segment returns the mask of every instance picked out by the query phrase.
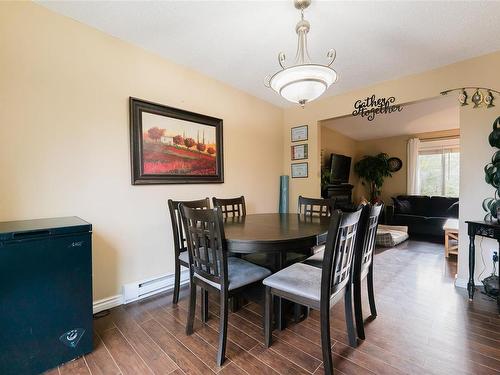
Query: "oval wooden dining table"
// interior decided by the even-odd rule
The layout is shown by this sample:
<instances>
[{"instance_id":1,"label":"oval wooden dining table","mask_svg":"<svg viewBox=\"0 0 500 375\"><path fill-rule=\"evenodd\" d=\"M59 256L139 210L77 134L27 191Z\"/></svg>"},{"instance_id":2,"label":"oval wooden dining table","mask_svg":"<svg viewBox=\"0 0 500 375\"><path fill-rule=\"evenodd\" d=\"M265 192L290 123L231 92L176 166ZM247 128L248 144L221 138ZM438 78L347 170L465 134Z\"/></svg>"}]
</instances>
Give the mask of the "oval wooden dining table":
<instances>
[{"instance_id":1,"label":"oval wooden dining table","mask_svg":"<svg viewBox=\"0 0 500 375\"><path fill-rule=\"evenodd\" d=\"M324 242L330 221L329 217L306 217L303 215L295 214L264 213L266 214L250 214L240 217L228 218L224 220L224 227L227 245L227 250L233 253L247 254L261 252L279 253L284 255L288 252L306 251L319 243Z\"/></svg>"},{"instance_id":2,"label":"oval wooden dining table","mask_svg":"<svg viewBox=\"0 0 500 375\"><path fill-rule=\"evenodd\" d=\"M265 213L267 214L251 214L240 217L228 218L224 220L224 227L228 252L240 254L266 253L275 255L274 269L279 270L285 267L288 253L305 253L310 252L312 247L326 241L326 237L330 221L330 217L308 217L298 214ZM276 298L275 308L276 326L281 330L285 327L284 308L281 299ZM233 299L232 311L236 310L239 303Z\"/></svg>"}]
</instances>

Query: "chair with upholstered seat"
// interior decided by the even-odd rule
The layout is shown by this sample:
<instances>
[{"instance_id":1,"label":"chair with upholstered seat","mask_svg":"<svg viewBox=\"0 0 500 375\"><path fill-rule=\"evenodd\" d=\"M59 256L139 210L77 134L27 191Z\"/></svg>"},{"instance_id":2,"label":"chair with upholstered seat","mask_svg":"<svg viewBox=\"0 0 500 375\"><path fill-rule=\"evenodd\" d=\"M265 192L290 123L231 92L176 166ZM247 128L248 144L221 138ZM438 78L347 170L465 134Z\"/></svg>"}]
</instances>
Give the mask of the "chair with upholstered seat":
<instances>
[{"instance_id":1,"label":"chair with upholstered seat","mask_svg":"<svg viewBox=\"0 0 500 375\"><path fill-rule=\"evenodd\" d=\"M186 235L190 264L190 289L189 308L186 329L186 335L192 334L195 314L196 298L196 291L197 285L206 291L212 291L218 294L220 298L220 311L219 346L217 356L217 365L221 366L224 361L227 336L228 310L228 297L238 294L246 287L260 283L263 279L271 274L269 270L236 257L229 257L227 251L222 216L220 208L201 210L191 209L180 203L180 208ZM207 310L201 314L204 322L208 319L208 298L207 303L201 308Z\"/></svg>"},{"instance_id":2,"label":"chair with upholstered seat","mask_svg":"<svg viewBox=\"0 0 500 375\"><path fill-rule=\"evenodd\" d=\"M224 219L232 217L240 217L246 215L246 207L244 195L236 198L230 198L226 199L213 197L212 199L214 207L219 207L221 211L222 215Z\"/></svg>"},{"instance_id":3,"label":"chair with upholstered seat","mask_svg":"<svg viewBox=\"0 0 500 375\"><path fill-rule=\"evenodd\" d=\"M330 198L326 199L320 198L312 198L299 196L298 201L298 213L306 218L318 218L329 217L334 210L335 204L335 198ZM319 243L318 245L314 246L308 254L291 252L287 254L286 264L291 264L305 260L305 259L312 254L322 253L324 248L324 243ZM300 308L300 305L295 305L294 312L294 319L297 323L301 316L308 317L308 309Z\"/></svg>"},{"instance_id":4,"label":"chair with upholstered seat","mask_svg":"<svg viewBox=\"0 0 500 375\"><path fill-rule=\"evenodd\" d=\"M356 249L352 275L354 307L356 323L357 336L361 339L365 340L364 324L361 299L361 286L362 282L366 277L369 305L372 318L376 318L377 314L374 294L373 279L373 253L375 246L379 218L383 208L383 204L379 203L374 205L368 204L364 206L360 221L359 229L362 234L359 241ZM323 264L324 251L320 251L305 260L303 263L321 268Z\"/></svg>"},{"instance_id":5,"label":"chair with upholstered seat","mask_svg":"<svg viewBox=\"0 0 500 375\"><path fill-rule=\"evenodd\" d=\"M205 209L210 208L210 201L208 197L207 198L198 200L188 201L174 201L171 199L168 200L168 205L170 214L174 243L175 262L174 277L174 281L173 304L177 304L179 299L180 279L181 266L188 268L189 264L188 254L186 245L186 241L182 224L181 215L178 209L179 203L183 203L187 206L192 208Z\"/></svg>"},{"instance_id":6,"label":"chair with upholstered seat","mask_svg":"<svg viewBox=\"0 0 500 375\"><path fill-rule=\"evenodd\" d=\"M374 293L373 282L373 253L375 246L378 223L381 212L384 204L378 203L374 205L367 205L363 211L359 229L363 234L362 239L359 243L356 250L352 275L354 307L356 324L357 334L360 339L365 339L364 324L362 309L361 294L361 284L363 279L367 278L367 287L370 310L373 319L377 316Z\"/></svg>"},{"instance_id":7,"label":"chair with upholstered seat","mask_svg":"<svg viewBox=\"0 0 500 375\"><path fill-rule=\"evenodd\" d=\"M335 198L329 198L325 199L321 198L311 198L299 196L298 201L298 213L303 216L307 218L324 217L330 217L335 208ZM324 243L321 243L311 249L312 253L316 253L321 251L324 247Z\"/></svg>"},{"instance_id":8,"label":"chair with upholstered seat","mask_svg":"<svg viewBox=\"0 0 500 375\"><path fill-rule=\"evenodd\" d=\"M335 205L335 199L333 198L326 199L320 198L311 198L299 196L298 203L298 213L310 217L326 217L330 216L334 209Z\"/></svg>"},{"instance_id":9,"label":"chair with upholstered seat","mask_svg":"<svg viewBox=\"0 0 500 375\"><path fill-rule=\"evenodd\" d=\"M264 279L263 283L266 287L265 298L265 326L264 331L266 348L270 346L272 341L272 300L274 295L320 311L321 341L325 374L333 374L333 367L331 353L330 320L330 308L344 297L345 309L345 316L350 346L356 346L356 335L353 321L351 279L352 263L357 240L359 241L358 226L361 210L351 213L343 213L339 211L335 211L332 216L328 232L322 268L300 263L294 264Z\"/></svg>"}]
</instances>

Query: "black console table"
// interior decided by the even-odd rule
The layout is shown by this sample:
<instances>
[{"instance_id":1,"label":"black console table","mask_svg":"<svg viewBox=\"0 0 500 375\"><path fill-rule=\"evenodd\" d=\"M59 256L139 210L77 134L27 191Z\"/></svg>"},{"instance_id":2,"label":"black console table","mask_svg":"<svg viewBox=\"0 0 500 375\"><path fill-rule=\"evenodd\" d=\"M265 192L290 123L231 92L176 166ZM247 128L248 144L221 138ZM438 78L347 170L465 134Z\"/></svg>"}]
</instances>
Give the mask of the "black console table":
<instances>
[{"instance_id":1,"label":"black console table","mask_svg":"<svg viewBox=\"0 0 500 375\"><path fill-rule=\"evenodd\" d=\"M475 288L474 280L475 258L475 236L477 235L494 239L498 241L500 249L500 224L495 222L483 221L465 221L468 225L469 245L469 278L467 286L469 298L471 300L473 299ZM497 305L500 312L500 294L497 298ZM499 287L500 290L500 284Z\"/></svg>"},{"instance_id":2,"label":"black console table","mask_svg":"<svg viewBox=\"0 0 500 375\"><path fill-rule=\"evenodd\" d=\"M324 189L322 193L323 198L335 198L335 208L344 209L351 209L353 205L352 204L352 190L354 186L349 184L328 184Z\"/></svg>"}]
</instances>

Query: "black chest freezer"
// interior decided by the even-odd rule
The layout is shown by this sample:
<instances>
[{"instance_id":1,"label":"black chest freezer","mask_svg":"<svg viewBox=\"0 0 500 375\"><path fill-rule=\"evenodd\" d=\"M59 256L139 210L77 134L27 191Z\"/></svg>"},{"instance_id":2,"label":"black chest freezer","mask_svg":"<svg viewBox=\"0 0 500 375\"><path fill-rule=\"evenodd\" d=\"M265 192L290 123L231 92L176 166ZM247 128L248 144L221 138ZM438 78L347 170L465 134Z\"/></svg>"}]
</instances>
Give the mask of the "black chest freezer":
<instances>
[{"instance_id":1,"label":"black chest freezer","mask_svg":"<svg viewBox=\"0 0 500 375\"><path fill-rule=\"evenodd\" d=\"M0 374L7 375L39 374L58 365L88 353L92 350L92 268L91 225L78 217L57 218L6 222L0 222Z\"/></svg>"}]
</instances>

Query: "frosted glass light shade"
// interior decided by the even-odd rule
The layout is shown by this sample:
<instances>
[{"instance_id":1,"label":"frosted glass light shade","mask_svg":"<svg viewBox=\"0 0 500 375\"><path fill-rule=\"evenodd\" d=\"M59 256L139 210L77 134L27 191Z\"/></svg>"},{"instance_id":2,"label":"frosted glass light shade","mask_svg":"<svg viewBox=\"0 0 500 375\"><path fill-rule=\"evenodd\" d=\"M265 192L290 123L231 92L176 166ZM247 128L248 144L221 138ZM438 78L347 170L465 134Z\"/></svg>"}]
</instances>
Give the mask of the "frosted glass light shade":
<instances>
[{"instance_id":1,"label":"frosted glass light shade","mask_svg":"<svg viewBox=\"0 0 500 375\"><path fill-rule=\"evenodd\" d=\"M302 105L319 97L337 80L337 75L334 69L327 66L314 64L304 64L290 67L280 71L271 77L269 83L270 87L287 100L291 102L298 103Z\"/></svg>"}]
</instances>

